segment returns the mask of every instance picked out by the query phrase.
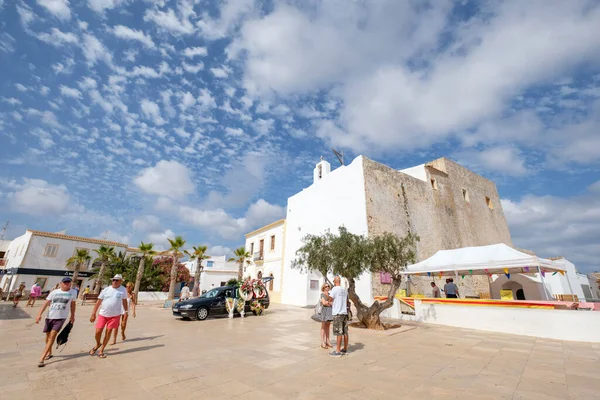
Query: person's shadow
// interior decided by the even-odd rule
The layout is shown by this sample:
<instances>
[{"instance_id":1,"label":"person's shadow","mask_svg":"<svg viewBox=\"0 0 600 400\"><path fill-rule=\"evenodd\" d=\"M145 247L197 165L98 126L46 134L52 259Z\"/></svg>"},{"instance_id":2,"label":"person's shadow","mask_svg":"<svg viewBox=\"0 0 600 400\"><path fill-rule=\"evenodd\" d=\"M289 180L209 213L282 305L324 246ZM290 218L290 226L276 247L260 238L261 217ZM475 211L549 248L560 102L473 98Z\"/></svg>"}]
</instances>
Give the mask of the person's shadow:
<instances>
[{"instance_id":1,"label":"person's shadow","mask_svg":"<svg viewBox=\"0 0 600 400\"><path fill-rule=\"evenodd\" d=\"M162 347L166 346L163 344L159 344L155 345L143 346L130 349L120 350L117 348L109 348L107 347L105 352L108 357L116 355L131 353L150 350L154 348ZM85 357L97 357L97 354L93 356L90 356L88 352L81 352L76 354L64 355L56 355L52 358L56 361L46 363L47 365L58 362L66 361Z\"/></svg>"},{"instance_id":2,"label":"person's shadow","mask_svg":"<svg viewBox=\"0 0 600 400\"><path fill-rule=\"evenodd\" d=\"M26 302L20 302L18 307L13 307L12 301L9 303L0 304L0 320L5 320L26 319L31 318L31 315L21 308Z\"/></svg>"}]
</instances>

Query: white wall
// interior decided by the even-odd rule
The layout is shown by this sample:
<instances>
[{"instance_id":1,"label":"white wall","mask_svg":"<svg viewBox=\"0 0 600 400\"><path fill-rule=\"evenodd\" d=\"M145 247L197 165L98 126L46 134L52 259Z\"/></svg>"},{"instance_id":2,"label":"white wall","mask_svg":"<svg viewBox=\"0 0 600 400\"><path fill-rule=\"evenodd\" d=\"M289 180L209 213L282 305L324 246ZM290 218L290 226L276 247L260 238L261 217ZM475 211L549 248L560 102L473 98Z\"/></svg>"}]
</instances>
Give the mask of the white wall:
<instances>
[{"instance_id":1,"label":"white wall","mask_svg":"<svg viewBox=\"0 0 600 400\"><path fill-rule=\"evenodd\" d=\"M273 283L273 292L280 292L282 287L282 268L284 240L284 220L282 222L266 230L251 235L246 238L245 247L248 252L251 252L251 244L254 243L254 253L258 253L260 249L260 240L264 240L264 247L263 260L253 260L252 264L247 266L245 275L255 279L260 271L263 277L268 277L272 273L274 278ZM271 250L271 236L275 236L275 248Z\"/></svg>"},{"instance_id":2,"label":"white wall","mask_svg":"<svg viewBox=\"0 0 600 400\"><path fill-rule=\"evenodd\" d=\"M139 302L144 301L162 301L167 300L168 294L168 292L139 292L138 296L138 300Z\"/></svg>"},{"instance_id":3,"label":"white wall","mask_svg":"<svg viewBox=\"0 0 600 400\"><path fill-rule=\"evenodd\" d=\"M415 299L415 311L416 321L472 329L553 339L571 341L600 342L600 312L588 311L496 307L492 306L469 306L434 304L423 303L420 299Z\"/></svg>"},{"instance_id":4,"label":"white wall","mask_svg":"<svg viewBox=\"0 0 600 400\"><path fill-rule=\"evenodd\" d=\"M201 275L200 289L200 293L207 291L213 288L220 287L222 282L226 282L233 278L237 278L237 270L212 270L206 269Z\"/></svg>"},{"instance_id":5,"label":"white wall","mask_svg":"<svg viewBox=\"0 0 600 400\"><path fill-rule=\"evenodd\" d=\"M302 238L308 234L323 234L328 228L333 232L337 232L338 227L343 225L353 234L368 235L363 167L363 159L360 155L349 165L340 167L324 176L321 180L288 199L287 209L283 280L282 303L303 306L316 303L320 291L310 290L309 283L313 277L296 269L291 269L291 263L296 257L295 253L302 245ZM370 274L366 273L357 281L357 291L363 302L369 303L373 300L371 287ZM323 278L315 276L321 283Z\"/></svg>"},{"instance_id":6,"label":"white wall","mask_svg":"<svg viewBox=\"0 0 600 400\"><path fill-rule=\"evenodd\" d=\"M427 182L427 173L425 169L425 164L420 165L401 170L399 171L405 174L425 182Z\"/></svg>"}]
</instances>

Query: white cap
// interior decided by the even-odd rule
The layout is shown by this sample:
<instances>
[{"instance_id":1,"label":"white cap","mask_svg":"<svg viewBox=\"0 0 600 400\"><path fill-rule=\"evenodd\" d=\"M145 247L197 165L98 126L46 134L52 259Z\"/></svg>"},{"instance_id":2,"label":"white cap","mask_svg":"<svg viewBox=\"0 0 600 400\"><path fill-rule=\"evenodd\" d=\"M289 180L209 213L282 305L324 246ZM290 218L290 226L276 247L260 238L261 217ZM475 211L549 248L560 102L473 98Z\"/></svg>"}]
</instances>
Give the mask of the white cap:
<instances>
[{"instance_id":1,"label":"white cap","mask_svg":"<svg viewBox=\"0 0 600 400\"><path fill-rule=\"evenodd\" d=\"M121 280L122 282L123 278L121 274L117 274L111 279L114 280Z\"/></svg>"}]
</instances>

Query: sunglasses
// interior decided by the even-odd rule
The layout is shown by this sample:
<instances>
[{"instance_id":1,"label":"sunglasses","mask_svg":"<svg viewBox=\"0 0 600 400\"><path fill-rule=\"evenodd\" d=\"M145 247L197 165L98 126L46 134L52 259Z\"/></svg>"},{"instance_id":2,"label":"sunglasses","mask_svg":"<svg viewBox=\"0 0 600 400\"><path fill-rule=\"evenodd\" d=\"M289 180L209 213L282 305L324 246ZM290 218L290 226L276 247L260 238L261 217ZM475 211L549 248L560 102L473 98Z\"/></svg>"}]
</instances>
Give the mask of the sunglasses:
<instances>
[{"instance_id":1,"label":"sunglasses","mask_svg":"<svg viewBox=\"0 0 600 400\"><path fill-rule=\"evenodd\" d=\"M112 279L112 282L120 282L120 280L118 279Z\"/></svg>"}]
</instances>

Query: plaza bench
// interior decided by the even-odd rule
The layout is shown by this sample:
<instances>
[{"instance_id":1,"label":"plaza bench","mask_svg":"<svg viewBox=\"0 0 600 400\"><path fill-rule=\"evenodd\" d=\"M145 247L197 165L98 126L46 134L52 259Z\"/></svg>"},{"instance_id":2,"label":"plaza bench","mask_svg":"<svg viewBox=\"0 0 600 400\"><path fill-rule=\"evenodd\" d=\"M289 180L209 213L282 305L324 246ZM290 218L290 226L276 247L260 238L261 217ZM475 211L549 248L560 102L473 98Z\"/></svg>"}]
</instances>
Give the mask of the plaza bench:
<instances>
[{"instance_id":1,"label":"plaza bench","mask_svg":"<svg viewBox=\"0 0 600 400\"><path fill-rule=\"evenodd\" d=\"M85 304L86 301L91 301L95 302L98 298L99 294L95 294L89 293L83 295L82 304L82 305Z\"/></svg>"}]
</instances>

